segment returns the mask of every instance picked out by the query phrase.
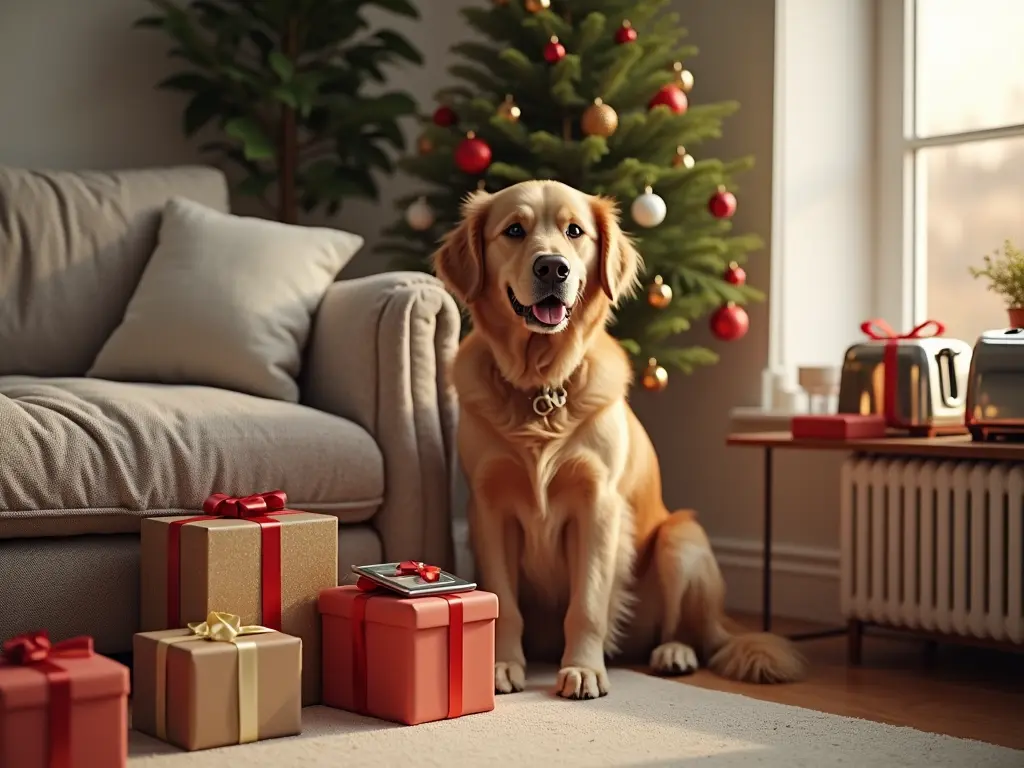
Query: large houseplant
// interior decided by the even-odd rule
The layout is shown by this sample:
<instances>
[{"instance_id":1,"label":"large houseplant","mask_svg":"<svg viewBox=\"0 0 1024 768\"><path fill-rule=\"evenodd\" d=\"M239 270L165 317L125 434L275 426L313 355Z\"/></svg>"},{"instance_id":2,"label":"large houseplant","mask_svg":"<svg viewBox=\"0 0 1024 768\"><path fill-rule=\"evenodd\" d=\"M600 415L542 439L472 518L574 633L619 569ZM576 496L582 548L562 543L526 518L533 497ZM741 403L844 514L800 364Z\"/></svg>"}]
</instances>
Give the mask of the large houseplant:
<instances>
[{"instance_id":1,"label":"large houseplant","mask_svg":"<svg viewBox=\"0 0 1024 768\"><path fill-rule=\"evenodd\" d=\"M369 95L362 90L370 81L384 82L386 66L399 62L422 63L421 55L405 37L389 29L372 30L364 12L371 6L402 16L418 18L418 12L410 0L193 0L187 3L151 0L160 12L137 21L135 26L160 29L172 39L171 56L183 60L188 68L160 82L159 87L189 94L182 125L188 137L213 122L222 136L201 146L239 167L244 175L236 192L262 200L279 220L294 224L300 212L323 208L335 214L346 197L378 198L373 170L393 171L392 151L405 149L398 118L415 113L415 101L402 91L382 91Z\"/></svg>"},{"instance_id":2,"label":"large houseplant","mask_svg":"<svg viewBox=\"0 0 1024 768\"><path fill-rule=\"evenodd\" d=\"M1014 246L1011 240L1005 240L1002 253L997 249L990 255L983 256L983 268L970 267L970 272L974 278L986 278L989 283L989 290L1001 295L1008 309L1010 326L1016 328L1024 327L1024 252Z\"/></svg>"}]
</instances>

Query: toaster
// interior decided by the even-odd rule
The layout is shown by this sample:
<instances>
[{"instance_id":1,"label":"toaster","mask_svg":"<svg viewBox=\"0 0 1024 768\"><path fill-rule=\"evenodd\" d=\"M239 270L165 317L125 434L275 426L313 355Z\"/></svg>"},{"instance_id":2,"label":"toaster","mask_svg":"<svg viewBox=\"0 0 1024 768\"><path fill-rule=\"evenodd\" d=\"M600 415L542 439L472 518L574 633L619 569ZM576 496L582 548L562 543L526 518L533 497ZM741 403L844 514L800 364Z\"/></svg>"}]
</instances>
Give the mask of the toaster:
<instances>
[{"instance_id":1,"label":"toaster","mask_svg":"<svg viewBox=\"0 0 1024 768\"><path fill-rule=\"evenodd\" d=\"M963 431L966 396L972 353L971 346L957 338L931 337L897 339L873 339L852 345L846 352L842 368L837 409L841 413L889 416L889 426L930 431L938 428L944 431ZM894 399L892 412L887 415L885 406L886 370L886 348L888 344L895 344L894 369L888 374L894 377L893 386Z\"/></svg>"},{"instance_id":2,"label":"toaster","mask_svg":"<svg viewBox=\"0 0 1024 768\"><path fill-rule=\"evenodd\" d=\"M977 340L971 364L967 393L965 423L974 440L1024 438L1024 328L985 331Z\"/></svg>"}]
</instances>

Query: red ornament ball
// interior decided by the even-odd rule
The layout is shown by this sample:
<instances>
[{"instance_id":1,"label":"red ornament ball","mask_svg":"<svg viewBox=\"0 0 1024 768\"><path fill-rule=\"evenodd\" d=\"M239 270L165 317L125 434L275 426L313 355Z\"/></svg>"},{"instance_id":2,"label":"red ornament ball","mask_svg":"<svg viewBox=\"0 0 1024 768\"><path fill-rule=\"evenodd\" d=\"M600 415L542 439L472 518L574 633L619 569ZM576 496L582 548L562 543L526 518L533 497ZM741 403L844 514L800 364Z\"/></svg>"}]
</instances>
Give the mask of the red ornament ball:
<instances>
[{"instance_id":1,"label":"red ornament ball","mask_svg":"<svg viewBox=\"0 0 1024 768\"><path fill-rule=\"evenodd\" d=\"M433 121L435 125L442 127L450 127L456 123L457 119L457 115L451 107L443 105L436 109L433 115Z\"/></svg>"},{"instance_id":2,"label":"red ornament ball","mask_svg":"<svg viewBox=\"0 0 1024 768\"><path fill-rule=\"evenodd\" d=\"M716 218L723 219L732 217L736 211L737 203L735 196L724 187L719 187L717 191L711 197L708 202L708 211Z\"/></svg>"},{"instance_id":3,"label":"red ornament ball","mask_svg":"<svg viewBox=\"0 0 1024 768\"><path fill-rule=\"evenodd\" d=\"M455 165L463 172L469 174L479 174L484 172L490 165L492 158L492 151L489 145L481 139L476 137L473 132L469 132L456 148L454 155Z\"/></svg>"},{"instance_id":4,"label":"red ornament ball","mask_svg":"<svg viewBox=\"0 0 1024 768\"><path fill-rule=\"evenodd\" d=\"M566 48L561 44L556 36L552 36L544 49L544 58L549 64L554 64L560 61L566 56Z\"/></svg>"},{"instance_id":5,"label":"red ornament ball","mask_svg":"<svg viewBox=\"0 0 1024 768\"><path fill-rule=\"evenodd\" d=\"M724 280L733 285L744 285L746 282L746 274L744 269L736 263L732 262L724 273Z\"/></svg>"},{"instance_id":6,"label":"red ornament ball","mask_svg":"<svg viewBox=\"0 0 1024 768\"><path fill-rule=\"evenodd\" d=\"M660 105L665 105L675 113L682 114L686 112L688 108L688 99L684 91L677 86L669 84L661 88L650 101L648 107L652 109Z\"/></svg>"},{"instance_id":7,"label":"red ornament ball","mask_svg":"<svg viewBox=\"0 0 1024 768\"><path fill-rule=\"evenodd\" d=\"M630 22L626 19L617 31L615 37L616 43L621 45L631 43L636 41L638 37L636 30L631 26Z\"/></svg>"},{"instance_id":8,"label":"red ornament ball","mask_svg":"<svg viewBox=\"0 0 1024 768\"><path fill-rule=\"evenodd\" d=\"M735 341L741 339L747 332L749 328L749 316L742 307L730 302L715 311L710 318L711 331L717 339L724 341Z\"/></svg>"}]
</instances>

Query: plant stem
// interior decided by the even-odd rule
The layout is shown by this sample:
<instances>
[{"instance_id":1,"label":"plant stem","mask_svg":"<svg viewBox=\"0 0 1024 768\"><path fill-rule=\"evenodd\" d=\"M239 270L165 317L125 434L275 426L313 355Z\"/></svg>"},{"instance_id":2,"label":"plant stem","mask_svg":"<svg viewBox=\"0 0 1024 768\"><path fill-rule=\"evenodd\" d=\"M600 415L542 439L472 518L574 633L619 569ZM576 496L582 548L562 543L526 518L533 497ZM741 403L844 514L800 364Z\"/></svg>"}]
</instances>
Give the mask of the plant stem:
<instances>
[{"instance_id":1,"label":"plant stem","mask_svg":"<svg viewBox=\"0 0 1024 768\"><path fill-rule=\"evenodd\" d=\"M298 131L295 110L287 105L282 105L279 144L279 206L278 217L280 221L290 224L297 223L298 213L296 195L296 182L298 159ZM297 20L292 18L288 20L288 25L283 42L283 54L294 62L298 52L298 37Z\"/></svg>"}]
</instances>

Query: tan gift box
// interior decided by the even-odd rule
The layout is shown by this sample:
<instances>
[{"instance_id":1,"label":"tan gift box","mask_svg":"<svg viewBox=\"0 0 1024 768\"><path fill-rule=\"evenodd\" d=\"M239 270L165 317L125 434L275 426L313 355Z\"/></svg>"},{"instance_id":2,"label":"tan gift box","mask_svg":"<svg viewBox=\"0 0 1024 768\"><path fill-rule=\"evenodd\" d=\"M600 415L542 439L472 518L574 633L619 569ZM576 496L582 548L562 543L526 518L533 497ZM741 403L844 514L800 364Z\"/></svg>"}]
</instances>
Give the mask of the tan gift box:
<instances>
[{"instance_id":1,"label":"tan gift box","mask_svg":"<svg viewBox=\"0 0 1024 768\"><path fill-rule=\"evenodd\" d=\"M243 624L260 625L302 638L303 663L302 700L304 707L321 702L321 626L316 603L321 590L338 585L337 517L283 509L287 497L278 491L237 499L215 493L204 506L205 515L193 517L170 516L143 519L141 530L141 630L179 629L190 622L201 622L213 610L226 610L238 615Z\"/></svg>"},{"instance_id":2,"label":"tan gift box","mask_svg":"<svg viewBox=\"0 0 1024 768\"><path fill-rule=\"evenodd\" d=\"M208 749L301 733L301 702L302 640L261 626L243 626L236 615L212 612L204 623L191 623L189 628L135 634L133 645L133 728L188 750Z\"/></svg>"}]
</instances>

